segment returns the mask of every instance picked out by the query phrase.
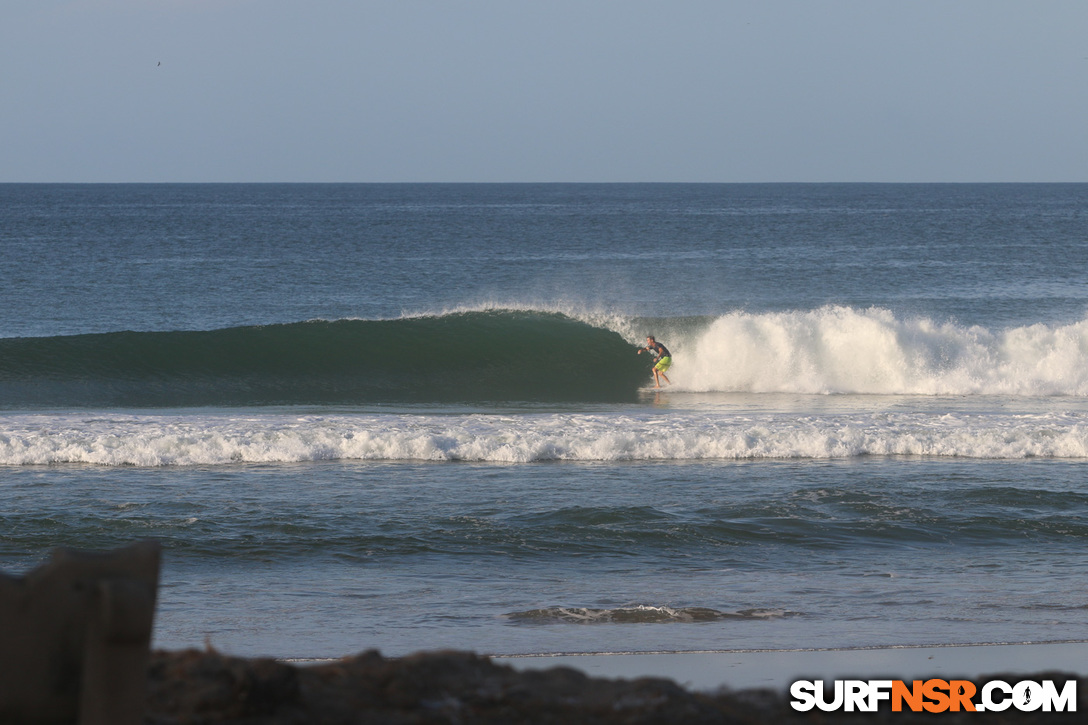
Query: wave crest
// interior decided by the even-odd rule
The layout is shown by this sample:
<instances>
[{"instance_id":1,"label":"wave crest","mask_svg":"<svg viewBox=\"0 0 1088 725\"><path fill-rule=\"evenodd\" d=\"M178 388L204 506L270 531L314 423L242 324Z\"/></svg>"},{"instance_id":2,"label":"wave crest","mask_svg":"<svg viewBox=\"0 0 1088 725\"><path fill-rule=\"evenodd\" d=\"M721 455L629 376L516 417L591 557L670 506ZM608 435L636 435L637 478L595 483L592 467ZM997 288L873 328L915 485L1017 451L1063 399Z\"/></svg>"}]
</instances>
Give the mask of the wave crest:
<instances>
[{"instance_id":1,"label":"wave crest","mask_svg":"<svg viewBox=\"0 0 1088 725\"><path fill-rule=\"evenodd\" d=\"M1040 324L998 331L921 319L899 319L889 310L831 306L815 310L753 314L737 312L718 317L701 330L683 335L673 349L677 362L670 374L679 387L691 391L822 394L1088 396L1088 320L1061 326Z\"/></svg>"}]
</instances>

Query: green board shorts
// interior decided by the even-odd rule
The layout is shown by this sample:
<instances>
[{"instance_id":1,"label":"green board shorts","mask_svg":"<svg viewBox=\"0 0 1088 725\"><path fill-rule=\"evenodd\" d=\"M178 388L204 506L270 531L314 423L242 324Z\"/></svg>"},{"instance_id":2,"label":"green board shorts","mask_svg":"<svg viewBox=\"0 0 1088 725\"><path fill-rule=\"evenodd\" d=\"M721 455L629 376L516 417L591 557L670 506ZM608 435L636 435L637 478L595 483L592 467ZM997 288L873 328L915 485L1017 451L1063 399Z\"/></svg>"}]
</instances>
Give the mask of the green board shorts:
<instances>
[{"instance_id":1,"label":"green board shorts","mask_svg":"<svg viewBox=\"0 0 1088 725\"><path fill-rule=\"evenodd\" d=\"M654 367L654 369L660 372L664 372L668 370L671 365L671 357L667 356L659 359L657 363Z\"/></svg>"}]
</instances>

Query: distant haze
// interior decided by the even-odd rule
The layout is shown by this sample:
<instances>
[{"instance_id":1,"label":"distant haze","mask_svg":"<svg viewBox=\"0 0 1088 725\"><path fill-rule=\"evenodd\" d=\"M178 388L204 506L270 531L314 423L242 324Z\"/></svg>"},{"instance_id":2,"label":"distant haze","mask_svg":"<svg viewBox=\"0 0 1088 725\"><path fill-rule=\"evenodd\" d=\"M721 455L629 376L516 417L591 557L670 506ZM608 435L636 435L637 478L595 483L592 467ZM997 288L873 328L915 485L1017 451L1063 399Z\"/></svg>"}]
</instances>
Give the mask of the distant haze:
<instances>
[{"instance_id":1,"label":"distant haze","mask_svg":"<svg viewBox=\"0 0 1088 725\"><path fill-rule=\"evenodd\" d=\"M0 182L309 181L399 182L638 181L748 182L799 181L1088 181L1088 1L934 0L877 3L872 0L648 1L639 0L516 2L503 0L6 0L0 6Z\"/></svg>"}]
</instances>

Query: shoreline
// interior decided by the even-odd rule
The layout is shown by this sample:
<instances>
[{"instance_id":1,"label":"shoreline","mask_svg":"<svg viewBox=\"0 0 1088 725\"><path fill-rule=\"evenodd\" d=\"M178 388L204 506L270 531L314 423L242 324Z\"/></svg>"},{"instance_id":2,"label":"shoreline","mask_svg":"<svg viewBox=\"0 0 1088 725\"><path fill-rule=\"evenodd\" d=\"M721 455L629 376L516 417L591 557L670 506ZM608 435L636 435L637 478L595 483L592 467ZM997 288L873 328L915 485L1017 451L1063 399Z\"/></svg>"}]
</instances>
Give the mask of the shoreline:
<instances>
[{"instance_id":1,"label":"shoreline","mask_svg":"<svg viewBox=\"0 0 1088 725\"><path fill-rule=\"evenodd\" d=\"M995 673L1026 674L1057 671L1088 677L1088 640L1064 640L1047 642L1010 642L867 646L861 647L791 649L785 650L735 649L668 651L576 652L500 654L483 653L478 656L521 672L567 667L595 678L618 679L665 678L691 691L770 689L784 692L795 679L836 679L890 677L901 680L940 675L973 678ZM277 657L275 661L296 666L318 666L342 661L333 657L294 658ZM387 658L393 660L428 654L422 651Z\"/></svg>"},{"instance_id":2,"label":"shoreline","mask_svg":"<svg viewBox=\"0 0 1088 725\"><path fill-rule=\"evenodd\" d=\"M592 677L633 679L643 677L663 677L693 691L768 689L784 692L797 679L893 678L903 680L943 675L973 679L997 673L1026 674L1061 671L1081 676L1088 676L1088 639L1057 642L879 646L835 649L831 648L788 650L715 650L676 652L570 653L491 656L492 661L522 671L546 669L559 666L576 669Z\"/></svg>"}]
</instances>

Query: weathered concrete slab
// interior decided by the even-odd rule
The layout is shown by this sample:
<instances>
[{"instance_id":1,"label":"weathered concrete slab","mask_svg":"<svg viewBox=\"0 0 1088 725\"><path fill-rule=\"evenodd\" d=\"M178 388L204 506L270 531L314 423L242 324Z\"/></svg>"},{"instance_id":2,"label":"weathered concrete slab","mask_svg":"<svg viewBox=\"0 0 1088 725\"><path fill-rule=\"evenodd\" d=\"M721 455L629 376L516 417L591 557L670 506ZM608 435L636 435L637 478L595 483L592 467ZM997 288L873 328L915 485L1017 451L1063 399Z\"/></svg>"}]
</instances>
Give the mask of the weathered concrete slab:
<instances>
[{"instance_id":1,"label":"weathered concrete slab","mask_svg":"<svg viewBox=\"0 0 1088 725\"><path fill-rule=\"evenodd\" d=\"M0 723L78 723L82 725L134 725L142 719L147 666L159 576L161 549L156 541L143 541L107 553L57 549L49 561L21 578L0 572Z\"/></svg>"}]
</instances>

